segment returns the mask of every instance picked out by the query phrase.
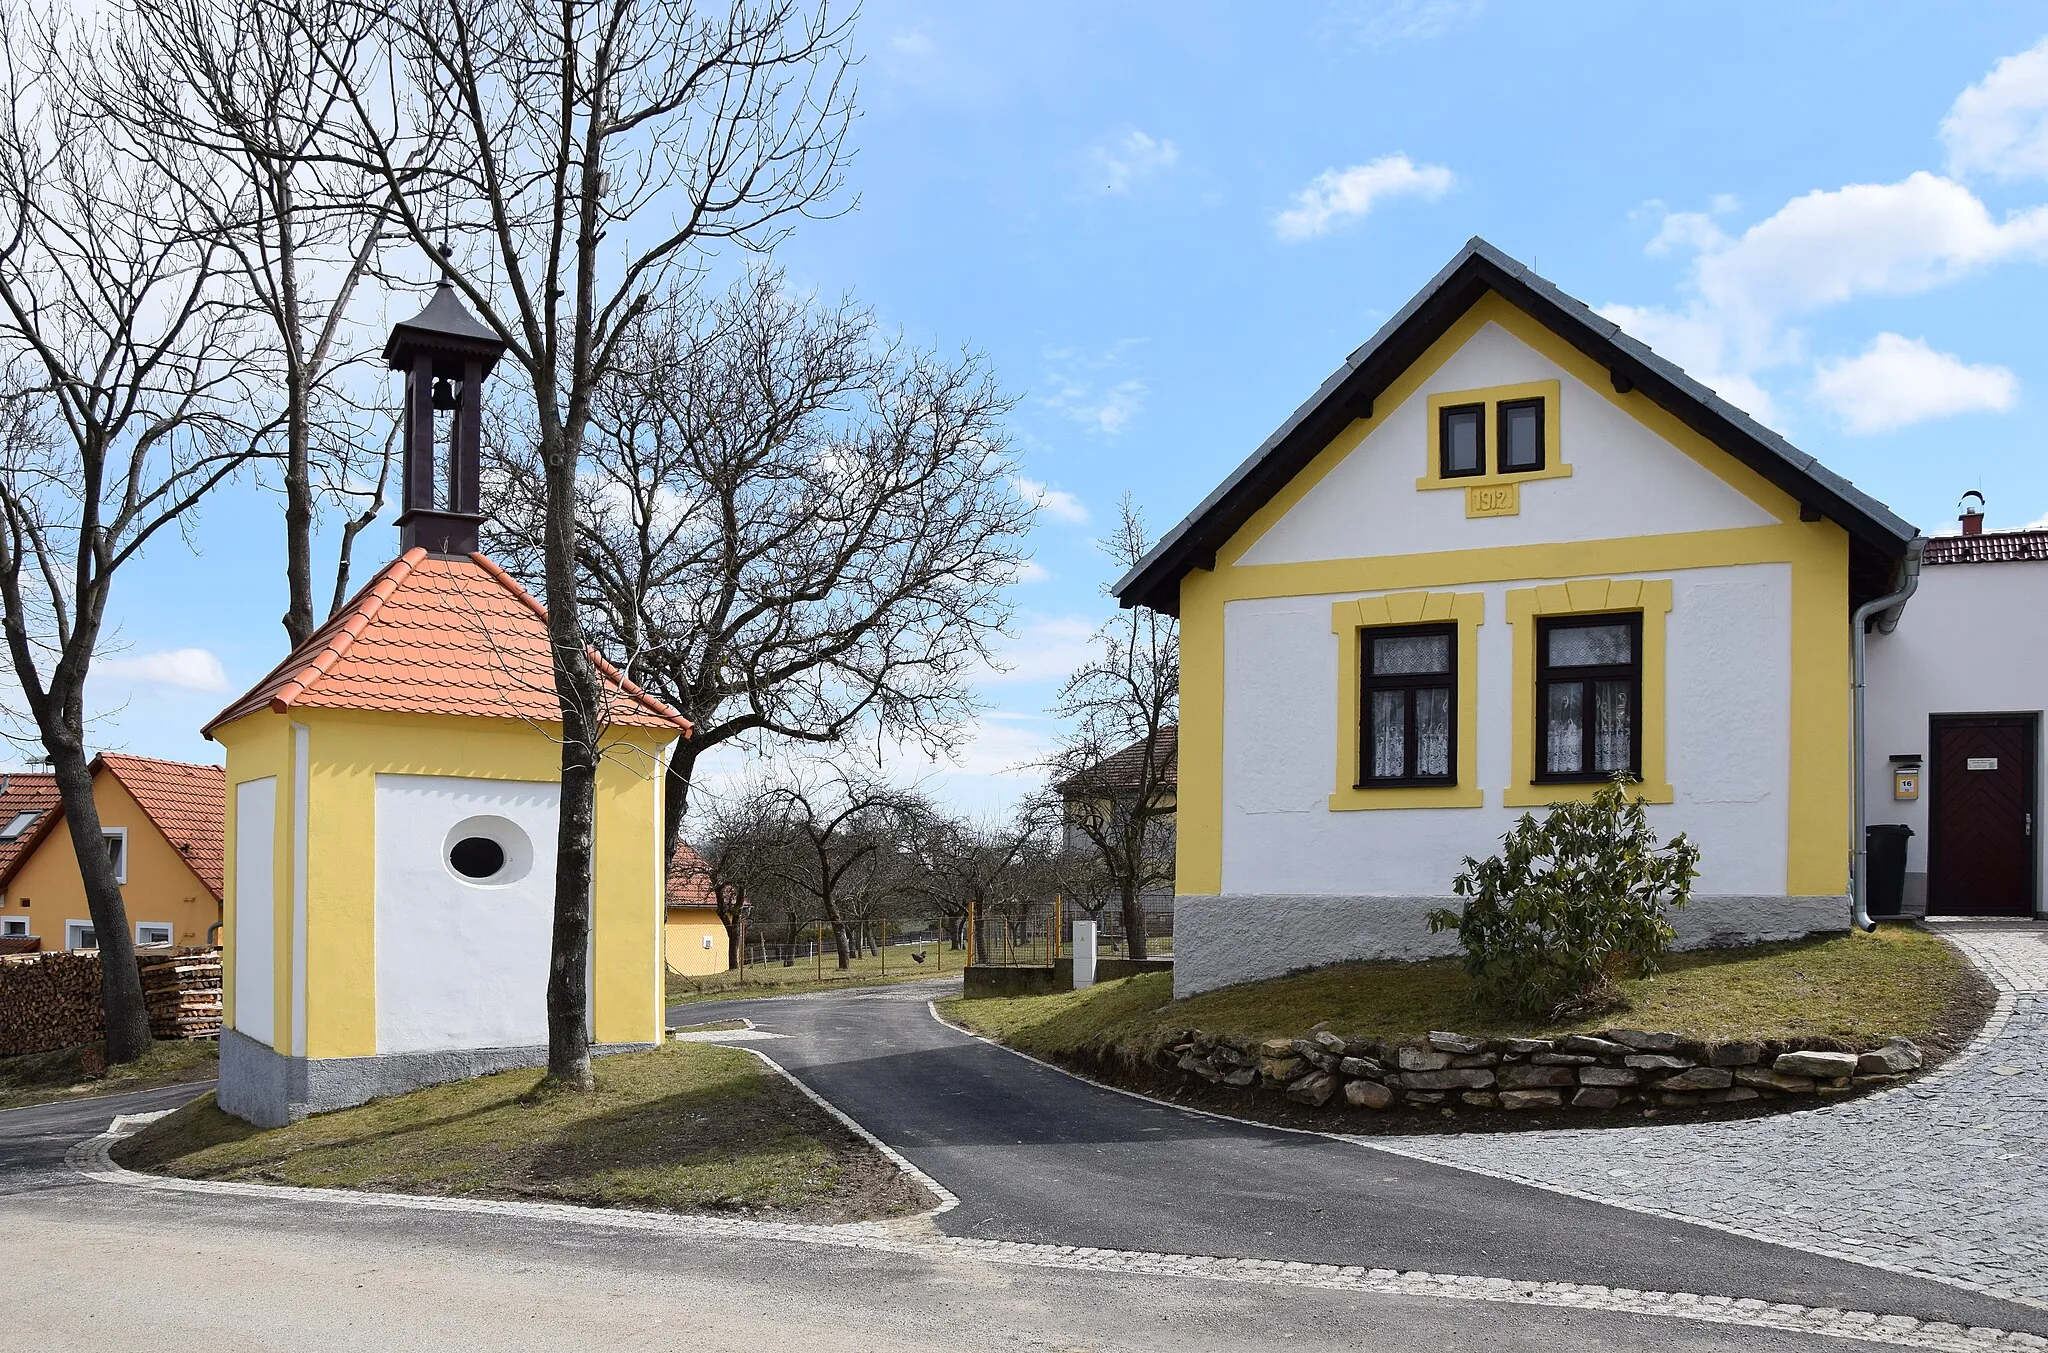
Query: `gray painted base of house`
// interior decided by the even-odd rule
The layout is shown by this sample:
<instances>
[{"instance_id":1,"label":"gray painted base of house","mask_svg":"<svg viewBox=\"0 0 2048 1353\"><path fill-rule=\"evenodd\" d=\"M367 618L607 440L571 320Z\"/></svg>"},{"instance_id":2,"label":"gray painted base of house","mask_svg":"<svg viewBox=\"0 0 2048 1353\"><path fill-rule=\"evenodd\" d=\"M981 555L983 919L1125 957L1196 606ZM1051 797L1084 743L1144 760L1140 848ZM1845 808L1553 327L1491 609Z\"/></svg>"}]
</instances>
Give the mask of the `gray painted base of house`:
<instances>
[{"instance_id":1,"label":"gray painted base of house","mask_svg":"<svg viewBox=\"0 0 2048 1353\"><path fill-rule=\"evenodd\" d=\"M224 1111L259 1127L281 1127L312 1114L354 1106L374 1099L500 1071L544 1066L548 1060L545 1046L386 1054L364 1057L321 1059L287 1056L235 1030L223 1030L220 1042L220 1068L215 1102ZM592 1045L593 1055L649 1050L657 1045L650 1043Z\"/></svg>"},{"instance_id":2,"label":"gray painted base of house","mask_svg":"<svg viewBox=\"0 0 2048 1353\"><path fill-rule=\"evenodd\" d=\"M1456 897L1373 897L1310 895L1183 895L1176 900L1174 995L1183 996L1331 963L1367 959L1413 960L1455 954L1460 950L1454 933L1431 934L1426 915L1436 907L1458 908ZM1672 920L1677 948L1696 948L1798 938L1810 934L1848 930L1851 904L1847 896L1696 895Z\"/></svg>"}]
</instances>

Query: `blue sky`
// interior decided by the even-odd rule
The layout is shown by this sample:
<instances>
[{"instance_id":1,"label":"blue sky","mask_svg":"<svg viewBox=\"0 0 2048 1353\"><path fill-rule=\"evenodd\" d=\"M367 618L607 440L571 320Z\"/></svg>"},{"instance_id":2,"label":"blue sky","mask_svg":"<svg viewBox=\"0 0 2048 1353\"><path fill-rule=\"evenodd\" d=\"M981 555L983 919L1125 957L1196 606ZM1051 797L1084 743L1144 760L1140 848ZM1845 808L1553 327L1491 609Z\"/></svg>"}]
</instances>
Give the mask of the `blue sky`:
<instances>
[{"instance_id":1,"label":"blue sky","mask_svg":"<svg viewBox=\"0 0 2048 1353\"><path fill-rule=\"evenodd\" d=\"M1613 317L1928 531L1952 529L1958 495L1981 488L1995 529L2048 518L2048 358L2036 320L2048 307L2048 17L2028 5L1537 5L1467 0L1279 5L868 2L859 21L861 108L849 214L803 227L780 255L794 280L828 293L852 290L915 340L982 348L1019 402L1011 427L1031 480L1047 489L1031 579L1019 583L1012 669L980 683L989 709L960 766L935 768L933 786L973 811L997 809L1025 784L1003 770L1043 748L1051 693L1106 607L1093 535L1129 490L1158 532L1177 520L1475 233ZM208 507L190 549L168 539L118 585L120 651L96 679L102 745L189 759L219 759L196 728L282 655L281 529L277 501L248 485ZM373 566L396 548L383 527L364 542Z\"/></svg>"}]
</instances>

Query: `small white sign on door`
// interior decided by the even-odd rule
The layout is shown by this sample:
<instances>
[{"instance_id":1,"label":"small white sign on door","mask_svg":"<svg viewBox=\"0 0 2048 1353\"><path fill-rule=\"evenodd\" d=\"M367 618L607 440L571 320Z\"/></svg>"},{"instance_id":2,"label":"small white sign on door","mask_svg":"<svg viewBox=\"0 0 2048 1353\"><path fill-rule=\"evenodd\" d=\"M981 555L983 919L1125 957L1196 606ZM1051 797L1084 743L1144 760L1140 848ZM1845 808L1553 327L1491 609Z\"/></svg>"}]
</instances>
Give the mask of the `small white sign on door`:
<instances>
[{"instance_id":1,"label":"small white sign on door","mask_svg":"<svg viewBox=\"0 0 2048 1353\"><path fill-rule=\"evenodd\" d=\"M1966 759L1966 769L1972 771L1994 771L1998 769L1998 757L1972 757Z\"/></svg>"}]
</instances>

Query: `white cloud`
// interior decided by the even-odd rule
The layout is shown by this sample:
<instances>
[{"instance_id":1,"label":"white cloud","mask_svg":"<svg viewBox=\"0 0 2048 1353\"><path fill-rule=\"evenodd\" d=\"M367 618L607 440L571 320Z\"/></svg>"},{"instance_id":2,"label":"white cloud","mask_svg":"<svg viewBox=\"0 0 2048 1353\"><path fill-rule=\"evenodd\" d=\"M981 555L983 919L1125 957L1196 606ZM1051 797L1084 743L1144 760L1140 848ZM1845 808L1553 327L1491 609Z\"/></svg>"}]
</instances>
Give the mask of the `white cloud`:
<instances>
[{"instance_id":1,"label":"white cloud","mask_svg":"<svg viewBox=\"0 0 2048 1353\"><path fill-rule=\"evenodd\" d=\"M1013 479L1013 485L1020 497L1054 519L1071 524L1085 524L1089 519L1088 510L1077 496L1069 492L1052 488L1039 481L1020 476Z\"/></svg>"},{"instance_id":2,"label":"white cloud","mask_svg":"<svg viewBox=\"0 0 2048 1353\"><path fill-rule=\"evenodd\" d=\"M1429 202L1441 197L1455 183L1452 171L1441 166L1414 164L1405 153L1393 153L1361 165L1324 171L1295 197L1294 204L1274 217L1275 230L1282 241L1296 242L1315 238L1328 232L1336 224L1367 215L1380 200L1412 196Z\"/></svg>"},{"instance_id":3,"label":"white cloud","mask_svg":"<svg viewBox=\"0 0 2048 1353\"><path fill-rule=\"evenodd\" d=\"M977 681L984 684L1021 684L1061 681L1095 655L1096 620L1088 616L1025 614L1016 633L1005 642L996 656L1001 670L989 669L978 675Z\"/></svg>"},{"instance_id":4,"label":"white cloud","mask_svg":"<svg viewBox=\"0 0 2048 1353\"><path fill-rule=\"evenodd\" d=\"M1926 420L1970 412L2005 412L2017 403L2019 384L2012 371L1997 365L1969 365L1954 355L1936 351L1923 341L1888 332L1880 333L1860 355L1823 360L1816 369L1815 395L1841 419L1848 432L1873 435Z\"/></svg>"},{"instance_id":5,"label":"white cloud","mask_svg":"<svg viewBox=\"0 0 2048 1353\"><path fill-rule=\"evenodd\" d=\"M1052 390L1041 399L1044 405L1101 434L1114 436L1128 428L1142 410L1149 390L1144 381L1131 377L1116 379L1116 372L1123 364L1125 354L1140 341L1126 338L1098 356L1089 357L1071 348L1048 348L1045 353L1048 364L1047 381Z\"/></svg>"},{"instance_id":6,"label":"white cloud","mask_svg":"<svg viewBox=\"0 0 2048 1353\"><path fill-rule=\"evenodd\" d=\"M1368 0L1366 4L1352 6L1344 18L1359 40L1371 46L1384 46L1406 41L1420 41L1438 37L1476 17L1484 9L1484 0Z\"/></svg>"},{"instance_id":7,"label":"white cloud","mask_svg":"<svg viewBox=\"0 0 2048 1353\"><path fill-rule=\"evenodd\" d=\"M1983 79L1960 93L1941 125L1941 134L1948 153L1949 173L1961 176L1980 172L2002 178L2048 176L2048 38L2030 50L2001 59Z\"/></svg>"},{"instance_id":8,"label":"white cloud","mask_svg":"<svg viewBox=\"0 0 2048 1353\"><path fill-rule=\"evenodd\" d=\"M1773 402L1755 377L1765 370L1805 362L1804 336L1790 321L1861 297L1910 295L1940 287L1989 266L2017 259L2048 259L2048 205L1995 219L1977 195L1953 180L1921 170L1894 184L1859 184L1807 193L1737 235L1729 235L1709 213L1668 212L1647 248L1653 254L1685 250L1695 254L1686 304L1675 308L1606 305L1603 313L1764 422L1776 419Z\"/></svg>"},{"instance_id":9,"label":"white cloud","mask_svg":"<svg viewBox=\"0 0 2048 1353\"><path fill-rule=\"evenodd\" d=\"M918 58L930 56L936 51L936 44L925 34L913 31L908 31L893 35L889 40L889 45L892 51L908 57Z\"/></svg>"},{"instance_id":10,"label":"white cloud","mask_svg":"<svg viewBox=\"0 0 2048 1353\"><path fill-rule=\"evenodd\" d=\"M1136 128L1130 128L1115 138L1092 145L1084 152L1084 190L1097 195L1117 195L1127 193L1136 182L1164 172L1177 162L1179 150L1171 140L1155 138Z\"/></svg>"},{"instance_id":11,"label":"white cloud","mask_svg":"<svg viewBox=\"0 0 2048 1353\"><path fill-rule=\"evenodd\" d=\"M1012 583L1034 583L1048 580L1051 576L1050 572L1034 560L1027 558L1018 562Z\"/></svg>"},{"instance_id":12,"label":"white cloud","mask_svg":"<svg viewBox=\"0 0 2048 1353\"><path fill-rule=\"evenodd\" d=\"M94 667L98 674L133 683L165 686L197 692L219 692L227 690L227 678L223 665L215 655L203 648L183 648L139 655L133 657L101 659Z\"/></svg>"}]
</instances>

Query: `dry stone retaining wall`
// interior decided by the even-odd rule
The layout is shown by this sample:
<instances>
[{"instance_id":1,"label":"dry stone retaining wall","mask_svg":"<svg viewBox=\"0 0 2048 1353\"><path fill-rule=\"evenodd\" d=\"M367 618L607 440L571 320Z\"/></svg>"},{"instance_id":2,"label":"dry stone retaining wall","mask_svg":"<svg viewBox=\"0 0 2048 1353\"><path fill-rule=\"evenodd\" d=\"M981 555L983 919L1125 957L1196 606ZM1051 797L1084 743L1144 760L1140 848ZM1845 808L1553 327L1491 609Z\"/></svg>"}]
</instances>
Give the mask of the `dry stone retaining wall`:
<instances>
[{"instance_id":1,"label":"dry stone retaining wall","mask_svg":"<svg viewBox=\"0 0 2048 1353\"><path fill-rule=\"evenodd\" d=\"M1476 1111L1572 1108L1602 1112L1628 1106L1689 1107L1795 1096L1828 1097L1903 1080L1922 1065L1920 1050L1901 1038L1874 1051L1855 1053L1785 1042L1699 1042L1673 1033L1623 1029L1557 1038L1478 1038L1451 1032L1432 1032L1422 1044L1389 1044L1343 1038L1320 1027L1304 1038L1255 1041L1193 1031L1163 1050L1161 1062L1209 1084L1272 1090L1313 1108L1337 1103L1368 1111L1405 1107Z\"/></svg>"}]
</instances>

